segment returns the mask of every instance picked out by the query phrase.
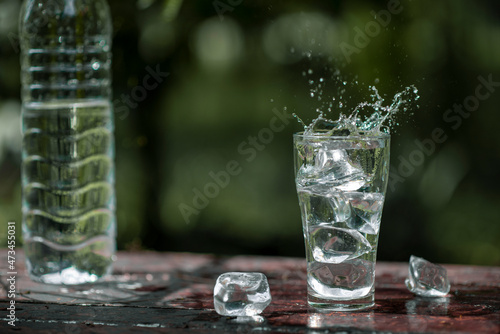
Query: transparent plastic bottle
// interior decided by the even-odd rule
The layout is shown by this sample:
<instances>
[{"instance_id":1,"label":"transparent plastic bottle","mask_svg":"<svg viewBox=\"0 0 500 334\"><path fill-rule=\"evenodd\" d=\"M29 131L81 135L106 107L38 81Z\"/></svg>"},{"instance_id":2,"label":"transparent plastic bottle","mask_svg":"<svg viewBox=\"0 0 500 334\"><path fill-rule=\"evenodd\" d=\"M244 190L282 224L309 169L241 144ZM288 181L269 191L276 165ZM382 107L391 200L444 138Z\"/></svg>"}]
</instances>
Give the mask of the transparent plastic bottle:
<instances>
[{"instance_id":1,"label":"transparent plastic bottle","mask_svg":"<svg viewBox=\"0 0 500 334\"><path fill-rule=\"evenodd\" d=\"M25 0L21 11L20 22L23 150L22 158L23 218L23 238L28 271L31 278L36 281L55 284L79 284L97 281L111 272L115 249L116 220L115 215L114 166L114 128L111 98L111 59L112 25L109 8L105 0Z\"/></svg>"}]
</instances>

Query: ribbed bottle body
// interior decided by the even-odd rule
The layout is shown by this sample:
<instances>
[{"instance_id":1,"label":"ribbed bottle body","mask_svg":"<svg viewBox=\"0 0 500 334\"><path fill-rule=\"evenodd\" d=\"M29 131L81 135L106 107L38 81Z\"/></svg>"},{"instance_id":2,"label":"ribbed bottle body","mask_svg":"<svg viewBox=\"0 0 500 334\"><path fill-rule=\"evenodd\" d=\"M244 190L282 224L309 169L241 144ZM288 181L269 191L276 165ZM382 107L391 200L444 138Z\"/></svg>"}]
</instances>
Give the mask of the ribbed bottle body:
<instances>
[{"instance_id":1,"label":"ribbed bottle body","mask_svg":"<svg viewBox=\"0 0 500 334\"><path fill-rule=\"evenodd\" d=\"M111 100L111 20L106 2L101 0L60 0L37 1L29 0L24 3L20 26L23 107L22 112L23 150L22 176L23 198L23 233L28 272L33 280L56 284L78 284L97 281L110 272L115 250L116 220L115 215L113 114Z\"/></svg>"}]
</instances>

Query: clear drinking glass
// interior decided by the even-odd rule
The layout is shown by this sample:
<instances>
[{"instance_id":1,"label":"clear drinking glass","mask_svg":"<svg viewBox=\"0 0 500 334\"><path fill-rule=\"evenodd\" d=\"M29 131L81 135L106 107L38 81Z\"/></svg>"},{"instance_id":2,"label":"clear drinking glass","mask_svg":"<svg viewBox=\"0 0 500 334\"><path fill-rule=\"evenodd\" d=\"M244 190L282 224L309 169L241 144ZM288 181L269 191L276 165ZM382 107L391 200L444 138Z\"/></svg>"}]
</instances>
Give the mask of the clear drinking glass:
<instances>
[{"instance_id":1,"label":"clear drinking glass","mask_svg":"<svg viewBox=\"0 0 500 334\"><path fill-rule=\"evenodd\" d=\"M294 134L294 148L296 184L301 212L306 251L308 294L308 301L311 306L322 309L342 311L364 309L374 305L374 286L376 255L382 212L388 181L390 146L390 135L381 132L374 134L350 136L331 136L324 134L307 135L302 133Z\"/></svg>"}]
</instances>

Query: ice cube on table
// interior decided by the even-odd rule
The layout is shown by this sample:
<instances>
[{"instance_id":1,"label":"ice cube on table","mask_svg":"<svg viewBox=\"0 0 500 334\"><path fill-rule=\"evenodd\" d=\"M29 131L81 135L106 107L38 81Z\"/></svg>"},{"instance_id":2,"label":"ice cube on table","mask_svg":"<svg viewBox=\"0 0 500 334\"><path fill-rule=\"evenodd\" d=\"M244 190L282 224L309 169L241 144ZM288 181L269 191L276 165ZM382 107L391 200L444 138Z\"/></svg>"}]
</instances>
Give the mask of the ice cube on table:
<instances>
[{"instance_id":1,"label":"ice cube on table","mask_svg":"<svg viewBox=\"0 0 500 334\"><path fill-rule=\"evenodd\" d=\"M214 306L217 313L224 316L254 316L260 314L271 302L271 296L268 282L265 274L254 272L228 272L219 276L214 287Z\"/></svg>"},{"instance_id":2,"label":"ice cube on table","mask_svg":"<svg viewBox=\"0 0 500 334\"><path fill-rule=\"evenodd\" d=\"M372 250L372 248L370 244L362 234L355 230L343 228L324 226L326 225L321 225L318 227L311 227L309 235L309 244L315 261L323 263L331 263L335 264L343 262L350 259L356 258Z\"/></svg>"},{"instance_id":3,"label":"ice cube on table","mask_svg":"<svg viewBox=\"0 0 500 334\"><path fill-rule=\"evenodd\" d=\"M410 291L420 296L427 297L442 297L448 294L450 290L450 283L448 279L446 269L439 265L430 262L422 258L413 255L410 257L409 270L409 276L405 281L406 285Z\"/></svg>"}]
</instances>

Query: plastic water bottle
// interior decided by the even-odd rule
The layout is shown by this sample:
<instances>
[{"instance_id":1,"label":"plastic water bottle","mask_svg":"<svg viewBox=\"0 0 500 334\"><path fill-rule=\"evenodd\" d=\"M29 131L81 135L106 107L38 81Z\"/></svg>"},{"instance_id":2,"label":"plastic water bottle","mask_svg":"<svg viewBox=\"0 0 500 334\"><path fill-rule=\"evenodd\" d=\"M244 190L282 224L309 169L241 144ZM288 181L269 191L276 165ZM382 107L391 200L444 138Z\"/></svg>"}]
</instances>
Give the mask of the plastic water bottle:
<instances>
[{"instance_id":1,"label":"plastic water bottle","mask_svg":"<svg viewBox=\"0 0 500 334\"><path fill-rule=\"evenodd\" d=\"M28 272L33 280L46 283L61 284L79 284L97 281L111 272L115 249L116 220L115 214L114 167L114 128L111 98L111 58L112 24L109 8L105 0L25 0L21 11L20 22L22 100L23 161L22 165L23 211L23 237Z\"/></svg>"}]
</instances>

